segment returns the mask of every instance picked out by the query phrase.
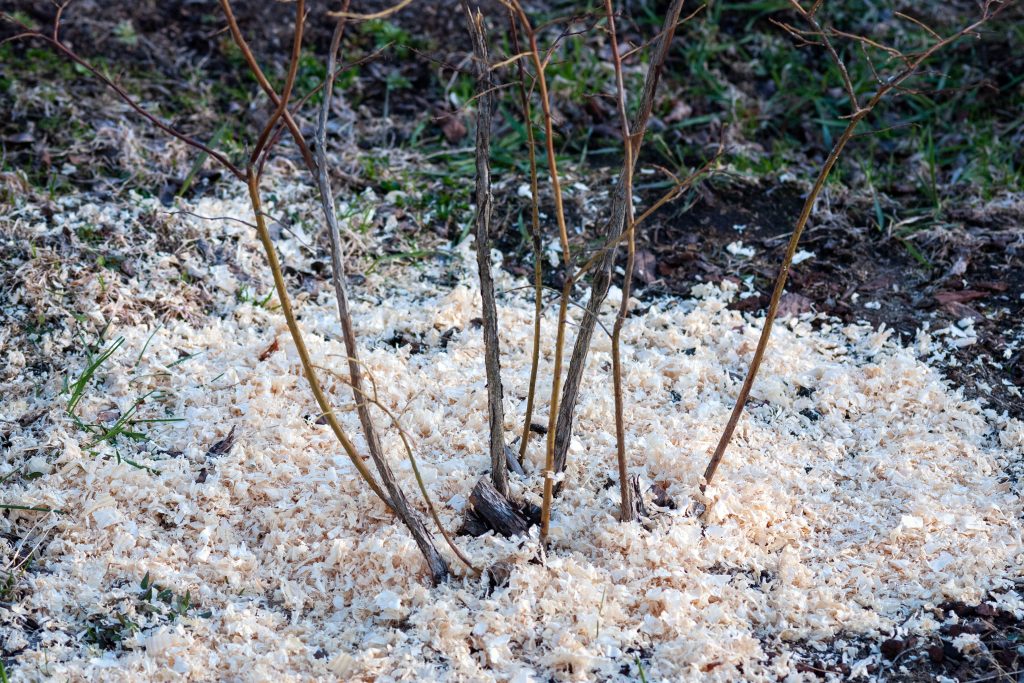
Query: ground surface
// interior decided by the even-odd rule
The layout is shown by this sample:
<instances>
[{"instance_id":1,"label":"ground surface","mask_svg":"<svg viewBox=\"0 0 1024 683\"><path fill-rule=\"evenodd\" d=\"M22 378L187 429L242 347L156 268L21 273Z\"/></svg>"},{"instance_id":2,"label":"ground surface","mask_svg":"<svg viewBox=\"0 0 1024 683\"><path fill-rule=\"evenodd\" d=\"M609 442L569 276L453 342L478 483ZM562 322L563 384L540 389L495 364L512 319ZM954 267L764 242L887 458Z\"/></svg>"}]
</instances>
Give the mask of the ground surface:
<instances>
[{"instance_id":1,"label":"ground surface","mask_svg":"<svg viewBox=\"0 0 1024 683\"><path fill-rule=\"evenodd\" d=\"M557 549L545 567L531 563L536 543L460 539L478 563L512 562L510 585L493 593L472 579L429 592L408 537L365 496L346 500L355 484L312 412L250 231L236 222L195 220L176 211L249 219L231 181L128 117L125 107L44 50L4 45L0 63L3 215L3 465L0 504L62 509L67 515L5 509L0 662L26 677L136 676L174 669L239 676L480 676L781 678L787 675L1012 680L1020 666L1020 486L1024 285L1020 140L1020 22L1006 21L935 68L974 87L908 98L883 115L876 129L910 120L914 127L870 137L852 151L815 210L782 310L803 320L781 329L707 520L686 517L685 509L749 352L782 250L841 100L817 88L813 59L779 66L791 47L766 20L773 5L714 7L679 41L643 163L686 171L708 158L724 131L729 144L714 176L654 216L640 236L639 303L628 327L633 412L628 417L640 475L668 491L679 509L658 511L650 530L622 529L613 521L606 342L598 340L569 477L580 485L562 504ZM415 439L449 529L456 527L471 484L483 470L484 426L474 281L463 259L472 173L472 113L458 109L471 92L458 13L430 10L354 30L350 58L377 56L344 77L331 140L353 259L361 335L379 381ZM82 53L107 65L133 93L185 128L239 152L263 115L215 16L190 3L116 6L102 13L85 1L69 10L64 34ZM606 72L586 60L588 38L578 38L552 61L573 248L591 249L615 170L614 107L601 93ZM529 302L520 288L532 270L521 134L510 103L496 129L497 201L509 430L522 409ZM325 365L337 350L325 248L311 188L287 163L295 151L285 144L266 189L291 284ZM264 57L286 50L288 6L275 3L240 17ZM124 338L68 415L72 385L96 354ZM326 32L315 14L302 85L313 87ZM623 33L638 41L652 29L636 6ZM637 187L645 202L663 191L664 177L654 170ZM952 27L971 7L953 4L933 22ZM22 18L45 24L51 10L24 2ZM892 16L850 11L865 21L891 22ZM540 490L532 469L521 493Z\"/></svg>"}]
</instances>

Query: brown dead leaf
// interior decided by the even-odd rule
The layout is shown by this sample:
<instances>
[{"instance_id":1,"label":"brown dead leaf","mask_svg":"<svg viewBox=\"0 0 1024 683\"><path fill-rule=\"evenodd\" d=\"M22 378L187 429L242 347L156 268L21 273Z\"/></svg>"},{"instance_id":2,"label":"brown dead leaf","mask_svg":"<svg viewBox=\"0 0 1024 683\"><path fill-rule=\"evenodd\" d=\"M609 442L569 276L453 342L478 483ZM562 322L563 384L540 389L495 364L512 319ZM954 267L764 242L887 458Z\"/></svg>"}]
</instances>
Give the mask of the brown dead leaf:
<instances>
[{"instance_id":1,"label":"brown dead leaf","mask_svg":"<svg viewBox=\"0 0 1024 683\"><path fill-rule=\"evenodd\" d=\"M679 100L674 103L670 112L664 119L665 123L673 123L683 121L690 118L693 112L692 107L683 100Z\"/></svg>"},{"instance_id":2,"label":"brown dead leaf","mask_svg":"<svg viewBox=\"0 0 1024 683\"><path fill-rule=\"evenodd\" d=\"M938 292L933 296L939 304L944 306L951 303L963 303L988 296L989 293L976 290L961 290L959 291L946 291Z\"/></svg>"},{"instance_id":3,"label":"brown dead leaf","mask_svg":"<svg viewBox=\"0 0 1024 683\"><path fill-rule=\"evenodd\" d=\"M813 301L807 297L797 293L789 292L785 292L781 298L779 304L777 316L781 319L798 316L811 311L813 307Z\"/></svg>"},{"instance_id":4,"label":"brown dead leaf","mask_svg":"<svg viewBox=\"0 0 1024 683\"><path fill-rule=\"evenodd\" d=\"M121 417L121 413L117 408L104 410L97 413L97 420L101 422L110 422L115 421Z\"/></svg>"},{"instance_id":5,"label":"brown dead leaf","mask_svg":"<svg viewBox=\"0 0 1024 683\"><path fill-rule=\"evenodd\" d=\"M258 357L258 361L264 361L268 358L279 349L279 340L275 337L271 344L260 353Z\"/></svg>"},{"instance_id":6,"label":"brown dead leaf","mask_svg":"<svg viewBox=\"0 0 1024 683\"><path fill-rule=\"evenodd\" d=\"M651 491L653 495L653 502L656 506L675 510L677 507L675 502L668 493L669 482L658 481L651 486Z\"/></svg>"},{"instance_id":7,"label":"brown dead leaf","mask_svg":"<svg viewBox=\"0 0 1024 683\"><path fill-rule=\"evenodd\" d=\"M446 139L449 143L456 144L465 138L468 132L467 128L459 116L447 113L440 116L439 120L442 132Z\"/></svg>"},{"instance_id":8,"label":"brown dead leaf","mask_svg":"<svg viewBox=\"0 0 1024 683\"><path fill-rule=\"evenodd\" d=\"M942 308L956 318L959 319L969 318L978 323L985 321L985 316L971 306L956 301L952 301L942 306Z\"/></svg>"},{"instance_id":9,"label":"brown dead leaf","mask_svg":"<svg viewBox=\"0 0 1024 683\"><path fill-rule=\"evenodd\" d=\"M206 454L208 456L219 456L227 454L233 446L236 440L235 432L237 427L233 425L227 436L223 439L213 444L208 450Z\"/></svg>"},{"instance_id":10,"label":"brown dead leaf","mask_svg":"<svg viewBox=\"0 0 1024 683\"><path fill-rule=\"evenodd\" d=\"M40 409L33 412L30 412L23 415L17 420L18 424L23 428L27 428L41 418L46 413L46 409Z\"/></svg>"},{"instance_id":11,"label":"brown dead leaf","mask_svg":"<svg viewBox=\"0 0 1024 683\"><path fill-rule=\"evenodd\" d=\"M654 253L646 249L641 249L636 252L634 261L633 276L638 280L645 285L649 285L657 279L657 262Z\"/></svg>"}]
</instances>

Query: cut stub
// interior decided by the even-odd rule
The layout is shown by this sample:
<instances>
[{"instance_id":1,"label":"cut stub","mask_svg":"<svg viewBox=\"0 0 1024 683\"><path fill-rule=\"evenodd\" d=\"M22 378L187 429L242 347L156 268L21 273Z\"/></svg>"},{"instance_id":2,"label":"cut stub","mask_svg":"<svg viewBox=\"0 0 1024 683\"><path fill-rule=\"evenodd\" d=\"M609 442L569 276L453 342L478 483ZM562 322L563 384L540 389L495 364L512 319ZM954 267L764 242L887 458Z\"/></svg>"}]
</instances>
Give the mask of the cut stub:
<instances>
[{"instance_id":1,"label":"cut stub","mask_svg":"<svg viewBox=\"0 0 1024 683\"><path fill-rule=\"evenodd\" d=\"M492 530L501 535L510 538L514 536L527 534L531 524L529 511L525 511L497 491L488 477L484 476L479 479L473 489L463 523L458 533L479 536Z\"/></svg>"},{"instance_id":2,"label":"cut stub","mask_svg":"<svg viewBox=\"0 0 1024 683\"><path fill-rule=\"evenodd\" d=\"M507 586L509 582L513 568L511 563L503 561L499 561L487 568L485 573L488 581L487 595L489 595L499 588Z\"/></svg>"},{"instance_id":3,"label":"cut stub","mask_svg":"<svg viewBox=\"0 0 1024 683\"><path fill-rule=\"evenodd\" d=\"M510 445L506 444L504 450L506 461L508 471L512 472L522 477L526 477L524 469L520 461L518 452Z\"/></svg>"}]
</instances>

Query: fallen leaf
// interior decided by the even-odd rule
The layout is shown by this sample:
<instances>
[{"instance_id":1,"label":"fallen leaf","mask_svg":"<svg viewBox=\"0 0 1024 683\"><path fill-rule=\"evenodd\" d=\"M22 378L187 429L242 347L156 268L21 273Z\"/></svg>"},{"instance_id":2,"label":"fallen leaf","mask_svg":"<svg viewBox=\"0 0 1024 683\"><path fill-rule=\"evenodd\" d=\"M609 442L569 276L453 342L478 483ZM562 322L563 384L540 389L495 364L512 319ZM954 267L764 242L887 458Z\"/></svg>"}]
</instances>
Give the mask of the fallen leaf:
<instances>
[{"instance_id":1,"label":"fallen leaf","mask_svg":"<svg viewBox=\"0 0 1024 683\"><path fill-rule=\"evenodd\" d=\"M655 254L649 250L643 249L636 252L634 261L633 276L645 285L649 285L657 279L657 264Z\"/></svg>"},{"instance_id":2,"label":"fallen leaf","mask_svg":"<svg viewBox=\"0 0 1024 683\"><path fill-rule=\"evenodd\" d=\"M268 358L279 349L279 340L275 337L271 344L260 353L258 357L259 361L264 361Z\"/></svg>"},{"instance_id":3,"label":"fallen leaf","mask_svg":"<svg viewBox=\"0 0 1024 683\"><path fill-rule=\"evenodd\" d=\"M101 422L111 422L116 420L121 417L121 412L116 409L107 409L109 410L104 410L97 413L97 420Z\"/></svg>"},{"instance_id":4,"label":"fallen leaf","mask_svg":"<svg viewBox=\"0 0 1024 683\"><path fill-rule=\"evenodd\" d=\"M677 100L673 105L671 111L663 120L667 123L671 123L683 121L691 117L693 110L691 106L682 100Z\"/></svg>"},{"instance_id":5,"label":"fallen leaf","mask_svg":"<svg viewBox=\"0 0 1024 683\"><path fill-rule=\"evenodd\" d=\"M46 413L46 409L40 409L36 411L27 413L18 418L18 424L23 428L29 427Z\"/></svg>"},{"instance_id":6,"label":"fallen leaf","mask_svg":"<svg viewBox=\"0 0 1024 683\"><path fill-rule=\"evenodd\" d=\"M650 487L653 495L653 502L656 506L673 510L677 508L675 501L669 496L667 490L668 486L668 482L657 482Z\"/></svg>"},{"instance_id":7,"label":"fallen leaf","mask_svg":"<svg viewBox=\"0 0 1024 683\"><path fill-rule=\"evenodd\" d=\"M468 133L466 126L458 116L451 114L443 114L440 119L441 129L444 136L449 143L455 144L461 141Z\"/></svg>"},{"instance_id":8,"label":"fallen leaf","mask_svg":"<svg viewBox=\"0 0 1024 683\"><path fill-rule=\"evenodd\" d=\"M934 296L935 300L941 305L945 305L951 303L962 303L989 296L989 293L976 290L962 290L958 291L947 291L937 292Z\"/></svg>"},{"instance_id":9,"label":"fallen leaf","mask_svg":"<svg viewBox=\"0 0 1024 683\"><path fill-rule=\"evenodd\" d=\"M803 295L791 292L788 292L783 294L780 300L777 315L781 319L791 317L795 317L811 311L813 306L813 300Z\"/></svg>"},{"instance_id":10,"label":"fallen leaf","mask_svg":"<svg viewBox=\"0 0 1024 683\"><path fill-rule=\"evenodd\" d=\"M887 639L881 644L880 649L882 654L886 659L893 660L905 649L905 642L900 639Z\"/></svg>"},{"instance_id":11,"label":"fallen leaf","mask_svg":"<svg viewBox=\"0 0 1024 683\"><path fill-rule=\"evenodd\" d=\"M959 320L966 318L970 318L976 322L981 322L985 321L985 317L978 311L974 308L965 304L954 301L944 304L942 308L954 317Z\"/></svg>"},{"instance_id":12,"label":"fallen leaf","mask_svg":"<svg viewBox=\"0 0 1024 683\"><path fill-rule=\"evenodd\" d=\"M213 444L206 453L207 456L218 456L226 454L230 451L234 444L236 439L235 434L236 430L236 426L233 425L227 436L223 439Z\"/></svg>"}]
</instances>

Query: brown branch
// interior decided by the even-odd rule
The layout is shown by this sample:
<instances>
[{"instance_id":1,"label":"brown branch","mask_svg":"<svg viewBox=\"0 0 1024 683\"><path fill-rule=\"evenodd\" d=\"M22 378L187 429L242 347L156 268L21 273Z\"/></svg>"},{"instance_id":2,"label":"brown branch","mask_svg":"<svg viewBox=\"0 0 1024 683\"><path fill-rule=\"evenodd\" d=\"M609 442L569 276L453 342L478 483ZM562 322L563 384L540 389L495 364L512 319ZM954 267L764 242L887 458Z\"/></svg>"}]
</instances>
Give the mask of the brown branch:
<instances>
[{"instance_id":1,"label":"brown branch","mask_svg":"<svg viewBox=\"0 0 1024 683\"><path fill-rule=\"evenodd\" d=\"M635 161L628 117L621 56L618 47L614 13L611 0L605 0L610 46L615 74L616 96L622 136L624 158L622 171L626 201L625 224L628 235L627 263L623 281L621 301L612 332L612 361L617 463L618 467L620 496L620 521L625 522L635 521L637 514L632 495L632 486L628 476L623 409L622 375L620 341L622 328L628 312L633 270L635 262L635 233L634 229L635 215L633 201L633 179Z\"/></svg>"},{"instance_id":2,"label":"brown branch","mask_svg":"<svg viewBox=\"0 0 1024 683\"><path fill-rule=\"evenodd\" d=\"M340 19L363 20L368 20L381 19L393 15L413 2L413 0L401 0L396 5L374 13L351 13L346 10L335 12L328 12L328 15L336 17Z\"/></svg>"},{"instance_id":3,"label":"brown branch","mask_svg":"<svg viewBox=\"0 0 1024 683\"><path fill-rule=\"evenodd\" d=\"M633 220L633 231L652 216L656 211L677 198L699 178L709 173L722 155L724 148L724 134L720 139L717 151L702 166L682 180L673 177L674 185ZM600 248L596 250L586 262L575 271L574 279L578 280L600 262L609 251L614 249L623 241L629 237L629 231L627 230L616 237L605 242Z\"/></svg>"},{"instance_id":4,"label":"brown branch","mask_svg":"<svg viewBox=\"0 0 1024 683\"><path fill-rule=\"evenodd\" d=\"M404 492L398 484L383 451L367 402L368 398L363 388L362 373L357 343L345 283L346 277L333 191L330 181L326 142L326 131L333 89L333 77L326 80L316 131L316 175L322 206L330 237L332 277L344 342L348 359L349 380L356 405L356 409L367 443L368 450L397 515L408 528L426 560L435 584L443 582L448 575L448 565L437 550L420 518L410 506ZM328 54L326 74L333 73L346 22L342 16L335 26ZM423 491L430 509L444 536L448 540L424 488ZM287 96L282 96L278 112L282 111L287 102ZM411 450L409 455L418 479L419 475ZM345 0L342 8L347 9L349 2ZM291 91L287 84L284 92Z\"/></svg>"},{"instance_id":5,"label":"brown branch","mask_svg":"<svg viewBox=\"0 0 1024 683\"><path fill-rule=\"evenodd\" d=\"M257 166L258 175L262 175L264 165L272 151L278 143L284 131L289 129L281 116L276 123L274 132L266 146ZM332 73L330 79L332 83L343 72L373 60L394 43L387 43L369 54L336 67ZM297 101L292 108L294 117L312 96L319 92L325 87L328 80L325 75L325 79L311 89ZM310 168L311 173L316 175L317 170Z\"/></svg>"},{"instance_id":6,"label":"brown branch","mask_svg":"<svg viewBox=\"0 0 1024 683\"><path fill-rule=\"evenodd\" d=\"M815 14L820 5L816 3L810 11L805 11L796 0L790 0L791 3L820 37L823 44L829 53L840 72L846 93L850 100L851 110L854 114L861 109L857 96L856 91L844 62L840 57L829 37L816 18Z\"/></svg>"},{"instance_id":7,"label":"brown branch","mask_svg":"<svg viewBox=\"0 0 1024 683\"><path fill-rule=\"evenodd\" d=\"M941 36L935 31L920 20L899 11L894 12L894 16L904 19L913 23L936 39L941 40Z\"/></svg>"},{"instance_id":8,"label":"brown branch","mask_svg":"<svg viewBox=\"0 0 1024 683\"><path fill-rule=\"evenodd\" d=\"M624 62L637 53L655 44L664 35L666 28L658 31L655 35L639 45L633 46L632 48L621 54L621 58ZM708 7L707 2L699 6L688 15L679 19L672 30L687 23Z\"/></svg>"},{"instance_id":9,"label":"brown branch","mask_svg":"<svg viewBox=\"0 0 1024 683\"><path fill-rule=\"evenodd\" d=\"M604 254L593 277L587 308L589 315L583 318L574 346L557 419L557 428L549 430L548 439L553 443L555 452L554 471L562 472L565 466L571 435L575 406L597 317L609 290L616 251L612 249ZM640 106L630 126L634 158L638 155L663 69L681 12L683 0L673 0L664 19L662 38L651 61L641 96ZM604 229L604 239L612 243L624 232L627 202L632 199L626 196L626 179L624 171L619 177L613 196L609 220ZM554 401L552 411L558 405Z\"/></svg>"},{"instance_id":10,"label":"brown branch","mask_svg":"<svg viewBox=\"0 0 1024 683\"><path fill-rule=\"evenodd\" d=\"M53 26L52 38L54 42L60 42L59 35L62 15L66 7L70 4L70 0L65 0L64 2L56 3L56 11Z\"/></svg>"},{"instance_id":11,"label":"brown branch","mask_svg":"<svg viewBox=\"0 0 1024 683\"><path fill-rule=\"evenodd\" d=\"M305 0L297 0L296 7L296 17L293 32L293 42L288 69L284 86L275 110L264 126L250 155L250 164L254 164L261 155L277 121L286 113L297 73L299 65L305 21Z\"/></svg>"},{"instance_id":12,"label":"brown branch","mask_svg":"<svg viewBox=\"0 0 1024 683\"><path fill-rule=\"evenodd\" d=\"M522 60L517 60L519 78L518 82L521 108L526 129L530 175L531 207L531 238L534 261L534 319L530 376L524 420L519 452L520 465L524 460L532 431L531 426L536 394L536 387L539 365L541 329L543 304L542 239L539 218L539 196L535 138L532 112L526 86L526 71ZM515 18L510 11L509 18L513 48L518 54L520 47Z\"/></svg>"},{"instance_id":13,"label":"brown branch","mask_svg":"<svg viewBox=\"0 0 1024 683\"><path fill-rule=\"evenodd\" d=\"M248 67L260 86L275 106L280 105L280 98L266 77L259 65L252 51L240 30L229 0L219 0L234 41L239 48ZM312 154L301 133L290 111L285 108L282 117L298 147L306 165L310 170L314 169L314 162Z\"/></svg>"},{"instance_id":14,"label":"brown branch","mask_svg":"<svg viewBox=\"0 0 1024 683\"><path fill-rule=\"evenodd\" d=\"M491 477L496 491L503 496L509 496L505 450L503 409L497 310L492 276L489 233L491 225L493 206L491 187L490 147L493 103L491 73L482 13L471 11L468 0L461 0L473 46L476 68L476 87L478 95L476 130L476 185L475 189L476 203L475 230L476 250L482 305L483 331L489 430L489 449L491 465Z\"/></svg>"}]
</instances>

